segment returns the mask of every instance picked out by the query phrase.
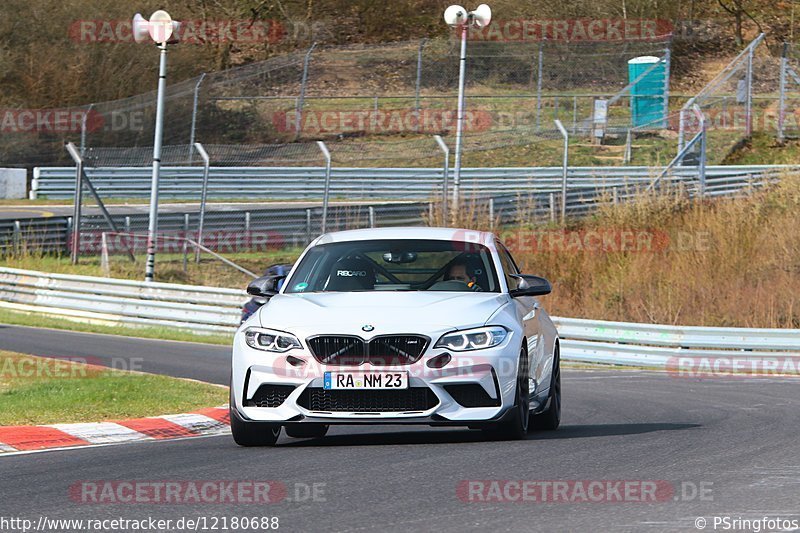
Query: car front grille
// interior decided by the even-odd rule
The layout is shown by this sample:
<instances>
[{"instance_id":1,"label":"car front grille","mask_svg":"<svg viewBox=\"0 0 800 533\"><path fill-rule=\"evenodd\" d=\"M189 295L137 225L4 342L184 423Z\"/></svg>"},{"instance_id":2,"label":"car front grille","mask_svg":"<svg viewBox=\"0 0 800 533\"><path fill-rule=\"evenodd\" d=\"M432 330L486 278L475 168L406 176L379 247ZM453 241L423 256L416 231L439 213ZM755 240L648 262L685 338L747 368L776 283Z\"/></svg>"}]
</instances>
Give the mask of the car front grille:
<instances>
[{"instance_id":1,"label":"car front grille","mask_svg":"<svg viewBox=\"0 0 800 533\"><path fill-rule=\"evenodd\" d=\"M430 340L427 336L415 335L387 335L375 337L369 341L353 336L322 335L307 339L308 346L317 361L324 364L344 366L356 366L367 363L378 366L405 365L417 362L423 354Z\"/></svg>"},{"instance_id":2,"label":"car front grille","mask_svg":"<svg viewBox=\"0 0 800 533\"><path fill-rule=\"evenodd\" d=\"M293 385L261 384L251 399L244 401L245 406L265 407L274 408L282 405L296 387Z\"/></svg>"},{"instance_id":3,"label":"car front grille","mask_svg":"<svg viewBox=\"0 0 800 533\"><path fill-rule=\"evenodd\" d=\"M443 386L447 393L451 395L456 402L460 405L467 408L476 407L486 407L499 406L500 402L499 395L497 399L491 398L484 388L479 384L467 384L447 385Z\"/></svg>"},{"instance_id":4,"label":"car front grille","mask_svg":"<svg viewBox=\"0 0 800 533\"><path fill-rule=\"evenodd\" d=\"M334 412L402 412L425 411L434 407L440 402L431 389L424 387L415 387L406 389L394 390L327 390L320 388L308 388L301 393L297 403L302 407L311 411Z\"/></svg>"}]
</instances>

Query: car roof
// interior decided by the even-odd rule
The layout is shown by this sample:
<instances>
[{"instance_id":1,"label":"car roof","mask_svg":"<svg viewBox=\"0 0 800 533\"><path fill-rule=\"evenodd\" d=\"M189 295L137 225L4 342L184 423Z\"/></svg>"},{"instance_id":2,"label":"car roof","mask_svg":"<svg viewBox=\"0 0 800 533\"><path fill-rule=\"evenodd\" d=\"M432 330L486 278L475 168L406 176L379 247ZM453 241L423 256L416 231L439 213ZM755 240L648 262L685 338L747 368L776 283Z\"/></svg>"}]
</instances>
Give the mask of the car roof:
<instances>
[{"instance_id":1,"label":"car roof","mask_svg":"<svg viewBox=\"0 0 800 533\"><path fill-rule=\"evenodd\" d=\"M449 241L477 243L494 248L495 235L490 232L458 228L422 227L386 227L343 231L327 233L317 238L312 244L315 245L341 242L390 239L405 240L445 240Z\"/></svg>"}]
</instances>

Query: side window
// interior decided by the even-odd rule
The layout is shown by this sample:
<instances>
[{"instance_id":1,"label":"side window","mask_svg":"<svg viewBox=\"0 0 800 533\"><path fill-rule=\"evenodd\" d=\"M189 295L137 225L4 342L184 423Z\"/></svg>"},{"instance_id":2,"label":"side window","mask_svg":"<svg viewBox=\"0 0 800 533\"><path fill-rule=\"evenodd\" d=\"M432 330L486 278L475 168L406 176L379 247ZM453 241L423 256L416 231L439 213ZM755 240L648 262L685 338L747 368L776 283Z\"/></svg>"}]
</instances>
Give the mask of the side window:
<instances>
[{"instance_id":1,"label":"side window","mask_svg":"<svg viewBox=\"0 0 800 533\"><path fill-rule=\"evenodd\" d=\"M496 245L498 252L501 266L509 289L513 289L517 287L517 280L510 275L513 274L519 274L519 271L510 254L503 244L498 241L497 240Z\"/></svg>"}]
</instances>

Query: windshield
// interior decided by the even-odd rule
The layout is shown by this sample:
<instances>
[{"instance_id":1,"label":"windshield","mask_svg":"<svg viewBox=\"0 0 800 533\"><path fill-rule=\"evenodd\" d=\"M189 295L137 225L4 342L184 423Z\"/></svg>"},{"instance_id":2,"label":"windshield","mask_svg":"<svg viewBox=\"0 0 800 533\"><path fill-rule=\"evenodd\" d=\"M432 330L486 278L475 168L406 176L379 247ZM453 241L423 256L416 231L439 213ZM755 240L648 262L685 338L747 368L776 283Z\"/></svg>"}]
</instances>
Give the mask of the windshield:
<instances>
[{"instance_id":1,"label":"windshield","mask_svg":"<svg viewBox=\"0 0 800 533\"><path fill-rule=\"evenodd\" d=\"M497 277L490 252L485 246L469 243L439 240L370 240L335 243L314 246L301 260L285 289L285 293L381 291L441 291L476 292L480 291L499 292Z\"/></svg>"}]
</instances>

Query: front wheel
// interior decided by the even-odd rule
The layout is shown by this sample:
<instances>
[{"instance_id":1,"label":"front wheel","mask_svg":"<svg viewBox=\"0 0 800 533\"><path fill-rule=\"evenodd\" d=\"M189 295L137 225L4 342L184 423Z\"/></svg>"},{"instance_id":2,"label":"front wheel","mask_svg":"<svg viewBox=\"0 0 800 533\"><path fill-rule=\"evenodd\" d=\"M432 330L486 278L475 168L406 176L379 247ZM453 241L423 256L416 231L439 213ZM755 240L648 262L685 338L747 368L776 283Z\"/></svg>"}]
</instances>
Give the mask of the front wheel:
<instances>
[{"instance_id":1,"label":"front wheel","mask_svg":"<svg viewBox=\"0 0 800 533\"><path fill-rule=\"evenodd\" d=\"M561 406L561 390L560 367L560 349L557 344L553 358L553 369L551 375L551 381L547 405L546 409L540 413L531 416L531 426L537 430L554 430L558 428L560 424Z\"/></svg>"},{"instance_id":2,"label":"front wheel","mask_svg":"<svg viewBox=\"0 0 800 533\"><path fill-rule=\"evenodd\" d=\"M230 404L230 414L231 432L234 440L238 445L247 447L256 446L273 446L276 444L282 427L278 424L245 421L236 410L231 391Z\"/></svg>"},{"instance_id":3,"label":"front wheel","mask_svg":"<svg viewBox=\"0 0 800 533\"><path fill-rule=\"evenodd\" d=\"M528 357L527 352L524 348L520 354L517 380L516 384L515 403L511 415L509 419L494 426L486 429L490 437L496 438L502 440L517 440L524 439L528 433L528 429L530 417L530 398L528 364Z\"/></svg>"}]
</instances>

